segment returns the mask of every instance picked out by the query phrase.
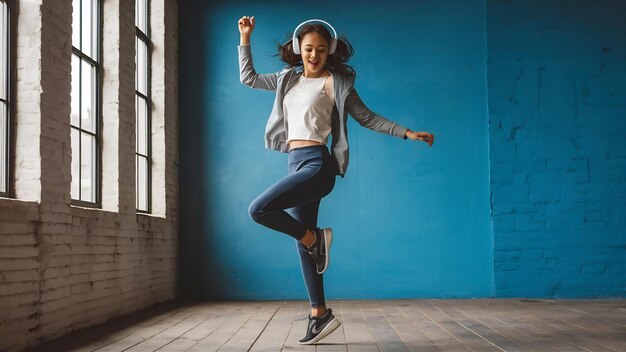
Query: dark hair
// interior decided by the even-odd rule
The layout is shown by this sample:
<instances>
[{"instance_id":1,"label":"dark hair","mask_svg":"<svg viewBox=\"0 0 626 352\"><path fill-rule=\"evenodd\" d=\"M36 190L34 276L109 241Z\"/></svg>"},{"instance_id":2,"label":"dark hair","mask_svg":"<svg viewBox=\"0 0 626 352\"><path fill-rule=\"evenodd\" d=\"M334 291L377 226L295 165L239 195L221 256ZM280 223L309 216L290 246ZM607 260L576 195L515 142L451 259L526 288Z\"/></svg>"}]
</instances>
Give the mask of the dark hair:
<instances>
[{"instance_id":1,"label":"dark hair","mask_svg":"<svg viewBox=\"0 0 626 352\"><path fill-rule=\"evenodd\" d=\"M345 37L344 35L340 35L337 41L336 51L332 54L328 55L325 66L330 72L353 78L353 80L356 76L356 72L353 67L347 64L350 57L354 54L354 50L352 46ZM283 45L277 42L278 54L273 56L280 56L281 60L292 66L303 65L301 55L293 53L293 40L291 39ZM313 32L320 34L330 45L332 37L328 29L323 24L310 24L302 27L297 37L300 43L306 34Z\"/></svg>"}]
</instances>

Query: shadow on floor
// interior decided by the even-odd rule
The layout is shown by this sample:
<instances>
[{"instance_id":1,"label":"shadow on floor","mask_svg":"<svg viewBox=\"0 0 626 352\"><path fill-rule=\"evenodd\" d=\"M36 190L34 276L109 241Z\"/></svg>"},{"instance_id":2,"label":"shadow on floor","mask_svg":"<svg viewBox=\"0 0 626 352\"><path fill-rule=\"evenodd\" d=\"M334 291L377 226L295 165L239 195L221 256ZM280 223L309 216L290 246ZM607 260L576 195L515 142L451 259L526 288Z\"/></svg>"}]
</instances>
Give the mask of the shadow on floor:
<instances>
[{"instance_id":1,"label":"shadow on floor","mask_svg":"<svg viewBox=\"0 0 626 352\"><path fill-rule=\"evenodd\" d=\"M55 339L44 342L37 346L24 350L24 352L55 352L72 350L81 348L92 345L94 340L110 340L108 338L135 325L140 324L156 317L164 317L164 319L177 312L193 305L195 301L175 300L170 300L112 319L100 324L91 326L74 331Z\"/></svg>"}]
</instances>

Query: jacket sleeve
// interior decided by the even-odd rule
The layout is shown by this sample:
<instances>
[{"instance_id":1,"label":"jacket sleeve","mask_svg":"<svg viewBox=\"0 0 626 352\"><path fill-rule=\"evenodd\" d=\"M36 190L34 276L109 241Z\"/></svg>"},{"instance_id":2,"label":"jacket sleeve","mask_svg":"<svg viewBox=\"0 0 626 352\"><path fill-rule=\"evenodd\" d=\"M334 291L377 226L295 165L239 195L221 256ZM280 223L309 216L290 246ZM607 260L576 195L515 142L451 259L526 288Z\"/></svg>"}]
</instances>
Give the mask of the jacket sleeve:
<instances>
[{"instance_id":1,"label":"jacket sleeve","mask_svg":"<svg viewBox=\"0 0 626 352\"><path fill-rule=\"evenodd\" d=\"M408 129L373 112L364 104L357 93L356 89L352 88L346 99L345 104L347 112L362 126L380 133L388 134L400 138L404 138L405 134Z\"/></svg>"},{"instance_id":2,"label":"jacket sleeve","mask_svg":"<svg viewBox=\"0 0 626 352\"><path fill-rule=\"evenodd\" d=\"M257 74L254 68L252 58L250 45L238 45L240 75L240 82L252 88L254 88L272 91L276 91L279 72L264 74Z\"/></svg>"}]
</instances>

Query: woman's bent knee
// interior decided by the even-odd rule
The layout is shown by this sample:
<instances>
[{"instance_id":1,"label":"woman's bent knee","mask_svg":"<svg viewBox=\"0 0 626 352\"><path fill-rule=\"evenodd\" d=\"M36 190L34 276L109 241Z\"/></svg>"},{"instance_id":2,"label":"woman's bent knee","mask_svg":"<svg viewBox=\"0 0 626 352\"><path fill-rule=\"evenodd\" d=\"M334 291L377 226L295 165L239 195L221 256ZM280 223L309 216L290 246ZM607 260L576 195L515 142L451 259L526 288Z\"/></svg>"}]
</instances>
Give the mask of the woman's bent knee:
<instances>
[{"instance_id":1,"label":"woman's bent knee","mask_svg":"<svg viewBox=\"0 0 626 352\"><path fill-rule=\"evenodd\" d=\"M258 223L259 223L262 216L264 214L263 207L259 204L258 199L255 199L249 206L248 211L250 218L254 221Z\"/></svg>"}]
</instances>

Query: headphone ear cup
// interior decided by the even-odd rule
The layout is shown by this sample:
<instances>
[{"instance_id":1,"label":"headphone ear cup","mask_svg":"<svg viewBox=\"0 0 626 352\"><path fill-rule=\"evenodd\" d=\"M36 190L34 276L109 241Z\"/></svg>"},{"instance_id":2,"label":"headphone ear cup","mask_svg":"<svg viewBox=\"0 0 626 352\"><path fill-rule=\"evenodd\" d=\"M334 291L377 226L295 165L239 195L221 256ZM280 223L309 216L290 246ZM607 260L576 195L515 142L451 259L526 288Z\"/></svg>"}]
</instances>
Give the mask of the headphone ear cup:
<instances>
[{"instance_id":1,"label":"headphone ear cup","mask_svg":"<svg viewBox=\"0 0 626 352\"><path fill-rule=\"evenodd\" d=\"M330 49L329 51L331 55L332 54L335 52L337 44L337 39L335 39L333 38L331 42Z\"/></svg>"},{"instance_id":2,"label":"headphone ear cup","mask_svg":"<svg viewBox=\"0 0 626 352\"><path fill-rule=\"evenodd\" d=\"M300 54L300 47L298 38L294 38L292 42L292 48L294 53L296 54Z\"/></svg>"}]
</instances>

